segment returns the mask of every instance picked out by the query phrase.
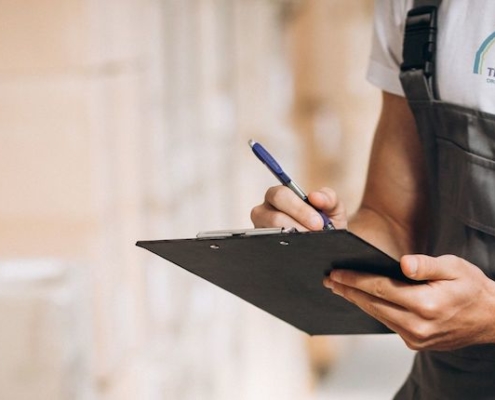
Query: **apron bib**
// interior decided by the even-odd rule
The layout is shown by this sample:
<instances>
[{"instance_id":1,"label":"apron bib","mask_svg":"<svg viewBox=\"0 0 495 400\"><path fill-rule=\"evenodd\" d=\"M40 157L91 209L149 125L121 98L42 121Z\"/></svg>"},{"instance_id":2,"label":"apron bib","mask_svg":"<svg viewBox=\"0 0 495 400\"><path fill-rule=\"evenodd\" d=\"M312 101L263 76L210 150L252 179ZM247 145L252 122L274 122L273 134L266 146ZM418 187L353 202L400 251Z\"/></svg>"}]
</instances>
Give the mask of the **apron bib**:
<instances>
[{"instance_id":1,"label":"apron bib","mask_svg":"<svg viewBox=\"0 0 495 400\"><path fill-rule=\"evenodd\" d=\"M433 256L452 254L463 258L479 267L490 279L495 279L495 115L444 102L437 97L435 77L436 13L440 1L415 1L414 7L408 14L404 44L404 62L401 67L400 79L407 99L414 115L424 150L427 167L432 215L432 223L427 254ZM468 347L448 352L424 351L417 353L412 370L405 384L396 395L395 400L446 399L450 400L495 399L495 344Z\"/></svg>"}]
</instances>

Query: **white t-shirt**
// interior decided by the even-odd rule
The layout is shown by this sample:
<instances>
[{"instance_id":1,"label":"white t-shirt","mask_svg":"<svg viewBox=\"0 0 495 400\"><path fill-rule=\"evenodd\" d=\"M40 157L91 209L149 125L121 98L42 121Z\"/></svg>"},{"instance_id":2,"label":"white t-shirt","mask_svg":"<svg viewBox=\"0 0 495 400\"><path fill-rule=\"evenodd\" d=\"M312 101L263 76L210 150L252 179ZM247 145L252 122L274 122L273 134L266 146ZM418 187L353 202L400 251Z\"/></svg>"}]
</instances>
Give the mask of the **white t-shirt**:
<instances>
[{"instance_id":1,"label":"white t-shirt","mask_svg":"<svg viewBox=\"0 0 495 400\"><path fill-rule=\"evenodd\" d=\"M439 10L438 21L437 52L437 80L440 99L446 102L453 103L495 114L495 0L443 0ZM383 90L398 95L404 95L399 78L400 66L402 59L403 35L407 13L413 6L413 0L375 0L375 20L371 58L367 76L369 81Z\"/></svg>"}]
</instances>

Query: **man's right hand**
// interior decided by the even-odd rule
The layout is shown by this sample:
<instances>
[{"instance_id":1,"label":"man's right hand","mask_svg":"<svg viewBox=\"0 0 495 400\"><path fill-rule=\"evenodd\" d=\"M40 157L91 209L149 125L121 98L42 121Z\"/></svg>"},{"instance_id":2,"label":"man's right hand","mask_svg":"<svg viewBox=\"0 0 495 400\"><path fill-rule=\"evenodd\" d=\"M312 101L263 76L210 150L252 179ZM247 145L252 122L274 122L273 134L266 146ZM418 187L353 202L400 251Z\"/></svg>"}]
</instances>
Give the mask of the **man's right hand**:
<instances>
[{"instance_id":1,"label":"man's right hand","mask_svg":"<svg viewBox=\"0 0 495 400\"><path fill-rule=\"evenodd\" d=\"M251 219L256 228L271 227L294 227L300 231L317 231L323 229L323 222L322 218L314 208L317 208L325 213L331 220L336 229L347 229L347 217L344 205L338 198L335 192L329 188L323 188L308 194L308 198L313 208L302 200L291 190L284 186L280 185L268 189L265 195L265 201L261 204L253 208L251 212Z\"/></svg>"}]
</instances>

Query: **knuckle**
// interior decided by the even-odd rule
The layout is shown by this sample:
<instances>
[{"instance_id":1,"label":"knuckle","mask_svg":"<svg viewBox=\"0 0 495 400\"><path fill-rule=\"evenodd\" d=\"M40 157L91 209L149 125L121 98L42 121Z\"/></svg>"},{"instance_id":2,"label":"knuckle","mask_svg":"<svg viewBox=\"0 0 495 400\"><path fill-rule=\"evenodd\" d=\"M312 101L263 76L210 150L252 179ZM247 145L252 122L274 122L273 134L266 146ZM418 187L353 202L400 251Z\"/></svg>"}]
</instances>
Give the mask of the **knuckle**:
<instances>
[{"instance_id":1,"label":"knuckle","mask_svg":"<svg viewBox=\"0 0 495 400\"><path fill-rule=\"evenodd\" d=\"M265 195L265 200L272 205L276 207L276 205L282 203L286 197L286 191L283 189L287 189L286 187L282 186L278 185L280 186L273 186L268 189Z\"/></svg>"},{"instance_id":2,"label":"knuckle","mask_svg":"<svg viewBox=\"0 0 495 400\"><path fill-rule=\"evenodd\" d=\"M260 205L258 205L251 210L250 217L251 221L256 225L260 222L262 213L262 206Z\"/></svg>"},{"instance_id":3,"label":"knuckle","mask_svg":"<svg viewBox=\"0 0 495 400\"><path fill-rule=\"evenodd\" d=\"M430 324L426 323L417 323L413 328L411 332L411 333L414 337L418 343L415 345L419 346L424 345L422 344L431 338L433 332Z\"/></svg>"},{"instance_id":4,"label":"knuckle","mask_svg":"<svg viewBox=\"0 0 495 400\"><path fill-rule=\"evenodd\" d=\"M439 257L439 259L446 262L447 263L453 263L460 259L456 256L451 254L447 254Z\"/></svg>"},{"instance_id":5,"label":"knuckle","mask_svg":"<svg viewBox=\"0 0 495 400\"><path fill-rule=\"evenodd\" d=\"M421 308L419 312L420 315L424 318L428 320L432 320L438 317L441 307L438 301L434 299L426 299L428 300L424 300L421 304Z\"/></svg>"},{"instance_id":6,"label":"knuckle","mask_svg":"<svg viewBox=\"0 0 495 400\"><path fill-rule=\"evenodd\" d=\"M250 217L255 227L259 228L266 227L280 227L284 226L285 220L285 215L279 211L273 210L269 205L263 204L255 207L251 210Z\"/></svg>"},{"instance_id":7,"label":"knuckle","mask_svg":"<svg viewBox=\"0 0 495 400\"><path fill-rule=\"evenodd\" d=\"M366 312L370 315L374 317L376 317L379 313L378 307L373 303L369 303L366 308Z\"/></svg>"},{"instance_id":8,"label":"knuckle","mask_svg":"<svg viewBox=\"0 0 495 400\"><path fill-rule=\"evenodd\" d=\"M373 293L376 297L381 298L382 298L386 297L387 291L384 285L384 284L383 280L380 280L375 283Z\"/></svg>"},{"instance_id":9,"label":"knuckle","mask_svg":"<svg viewBox=\"0 0 495 400\"><path fill-rule=\"evenodd\" d=\"M286 225L287 220L285 214L284 214L280 212L273 212L271 216L269 223L270 228L271 227L286 227L287 223Z\"/></svg>"},{"instance_id":10,"label":"knuckle","mask_svg":"<svg viewBox=\"0 0 495 400\"><path fill-rule=\"evenodd\" d=\"M452 267L458 267L461 263L465 262L462 259L454 255L450 254L440 256L435 260L439 263L445 265L449 265L452 270ZM437 266L436 262L435 264L430 267L433 268Z\"/></svg>"},{"instance_id":11,"label":"knuckle","mask_svg":"<svg viewBox=\"0 0 495 400\"><path fill-rule=\"evenodd\" d=\"M355 300L353 294L352 296L352 291L349 287L342 285L338 285L338 290L339 294L343 297L348 301L355 304Z\"/></svg>"},{"instance_id":12,"label":"knuckle","mask_svg":"<svg viewBox=\"0 0 495 400\"><path fill-rule=\"evenodd\" d=\"M408 340L404 340L405 343L407 347L411 350L415 351L419 351L423 349L423 346L419 343Z\"/></svg>"},{"instance_id":13,"label":"knuckle","mask_svg":"<svg viewBox=\"0 0 495 400\"><path fill-rule=\"evenodd\" d=\"M336 191L331 188L325 187L320 190L320 191L324 193L333 201L334 201L337 199L337 195Z\"/></svg>"}]
</instances>

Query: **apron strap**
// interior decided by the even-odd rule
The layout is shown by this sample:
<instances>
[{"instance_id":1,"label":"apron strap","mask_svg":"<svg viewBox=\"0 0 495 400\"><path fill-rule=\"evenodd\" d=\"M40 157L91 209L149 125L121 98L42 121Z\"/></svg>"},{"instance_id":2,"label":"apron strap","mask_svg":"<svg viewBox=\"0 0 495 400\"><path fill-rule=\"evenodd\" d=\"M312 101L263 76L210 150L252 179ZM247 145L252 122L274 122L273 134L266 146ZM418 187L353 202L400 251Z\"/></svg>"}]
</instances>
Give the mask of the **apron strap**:
<instances>
[{"instance_id":1,"label":"apron strap","mask_svg":"<svg viewBox=\"0 0 495 400\"><path fill-rule=\"evenodd\" d=\"M442 0L414 0L414 3L413 8L416 8L426 6L434 6L438 8L439 8L440 4L441 4Z\"/></svg>"},{"instance_id":2,"label":"apron strap","mask_svg":"<svg viewBox=\"0 0 495 400\"><path fill-rule=\"evenodd\" d=\"M405 94L409 100L431 100L437 98L437 94L435 80L435 61L437 30L437 16L438 10L441 0L415 0L413 8L408 12L405 26L403 52L403 62L401 66L400 78Z\"/></svg>"}]
</instances>

